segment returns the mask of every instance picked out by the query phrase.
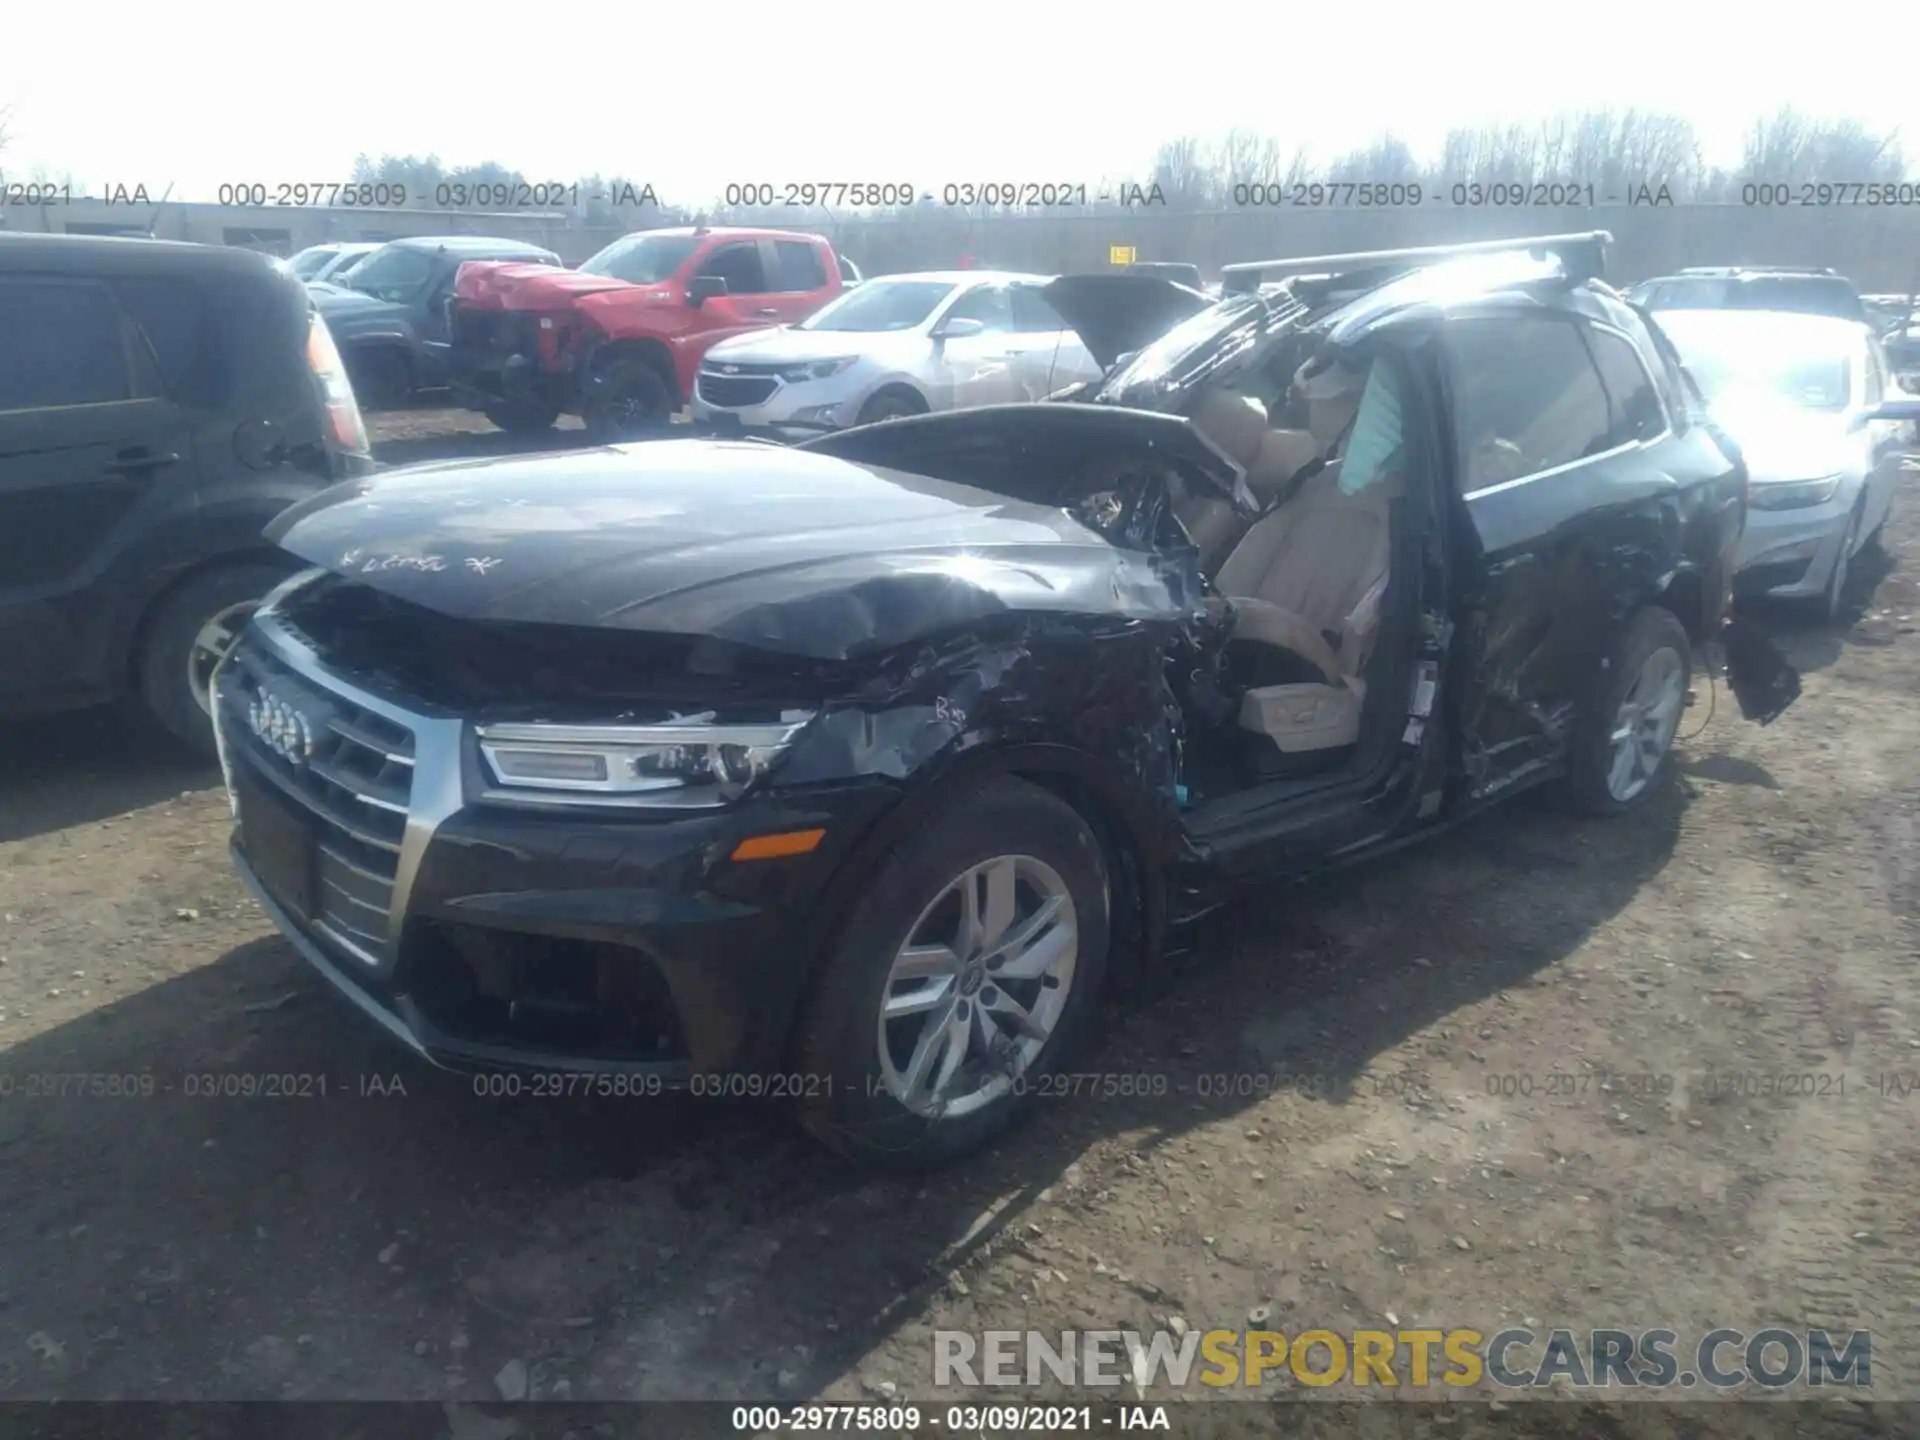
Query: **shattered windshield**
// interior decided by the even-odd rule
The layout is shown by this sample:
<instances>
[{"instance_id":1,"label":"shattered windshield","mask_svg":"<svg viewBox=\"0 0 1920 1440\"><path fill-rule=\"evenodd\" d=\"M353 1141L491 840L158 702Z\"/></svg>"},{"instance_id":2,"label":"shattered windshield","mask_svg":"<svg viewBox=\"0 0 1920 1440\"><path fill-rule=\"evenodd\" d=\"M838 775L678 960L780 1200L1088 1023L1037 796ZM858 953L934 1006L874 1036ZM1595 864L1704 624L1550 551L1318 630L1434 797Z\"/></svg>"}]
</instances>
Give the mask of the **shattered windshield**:
<instances>
[{"instance_id":1,"label":"shattered windshield","mask_svg":"<svg viewBox=\"0 0 1920 1440\"><path fill-rule=\"evenodd\" d=\"M1183 321L1118 366L1100 390L1100 400L1139 403L1175 389L1196 370L1205 366L1216 373L1257 344L1266 307L1258 296L1248 295L1229 298Z\"/></svg>"}]
</instances>

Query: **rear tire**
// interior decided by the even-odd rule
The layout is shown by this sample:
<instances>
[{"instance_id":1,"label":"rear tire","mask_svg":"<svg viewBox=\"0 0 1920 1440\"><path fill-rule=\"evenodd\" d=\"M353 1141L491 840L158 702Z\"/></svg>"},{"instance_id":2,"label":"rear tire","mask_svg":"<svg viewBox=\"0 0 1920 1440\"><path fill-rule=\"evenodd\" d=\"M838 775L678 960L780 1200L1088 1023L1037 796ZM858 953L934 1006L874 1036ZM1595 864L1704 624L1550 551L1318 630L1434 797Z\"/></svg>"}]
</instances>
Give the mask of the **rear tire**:
<instances>
[{"instance_id":1,"label":"rear tire","mask_svg":"<svg viewBox=\"0 0 1920 1440\"><path fill-rule=\"evenodd\" d=\"M356 400L366 409L383 411L396 409L404 405L413 389L411 367L402 353L385 345L352 351L347 365Z\"/></svg>"},{"instance_id":2,"label":"rear tire","mask_svg":"<svg viewBox=\"0 0 1920 1440\"><path fill-rule=\"evenodd\" d=\"M672 387L654 366L638 359L622 359L606 367L592 401L585 408L583 420L591 438L599 444L656 438L668 428L677 405Z\"/></svg>"},{"instance_id":3,"label":"rear tire","mask_svg":"<svg viewBox=\"0 0 1920 1440\"><path fill-rule=\"evenodd\" d=\"M493 399L482 408L487 419L502 431L514 434L532 434L550 430L554 425L560 413L559 407L502 399Z\"/></svg>"},{"instance_id":4,"label":"rear tire","mask_svg":"<svg viewBox=\"0 0 1920 1440\"><path fill-rule=\"evenodd\" d=\"M1013 1123L1044 1079L1069 1059L1104 986L1110 935L1108 870L1100 844L1078 812L1050 792L1014 777L998 776L959 796L888 858L856 907L804 1004L795 1068L821 1087L801 1100L801 1123L827 1146L851 1158L892 1168L921 1169L950 1162L982 1146ZM937 1043L920 1074L951 1076L946 1086L913 1083L920 1043L942 1031L962 1038L961 1060L950 1070ZM967 943L962 894L972 880L978 883L976 944ZM910 969L932 951L962 963ZM1048 966L1037 980L1021 972ZM882 1005L895 1013L882 1027ZM922 993L942 998L919 1005ZM911 1108L901 1093L921 1100Z\"/></svg>"},{"instance_id":5,"label":"rear tire","mask_svg":"<svg viewBox=\"0 0 1920 1440\"><path fill-rule=\"evenodd\" d=\"M1581 709L1571 738L1563 795L1573 810L1590 815L1617 815L1646 802L1670 773L1671 750L1691 682L1691 640L1679 619L1665 608L1651 607L1642 610L1622 631L1592 699ZM1671 714L1663 707L1670 696L1674 698Z\"/></svg>"},{"instance_id":6,"label":"rear tire","mask_svg":"<svg viewBox=\"0 0 1920 1440\"><path fill-rule=\"evenodd\" d=\"M160 602L147 621L137 662L139 691L146 708L171 734L205 757L216 753L206 688L214 667L266 593L290 573L287 567L251 562L226 565L191 577Z\"/></svg>"}]
</instances>

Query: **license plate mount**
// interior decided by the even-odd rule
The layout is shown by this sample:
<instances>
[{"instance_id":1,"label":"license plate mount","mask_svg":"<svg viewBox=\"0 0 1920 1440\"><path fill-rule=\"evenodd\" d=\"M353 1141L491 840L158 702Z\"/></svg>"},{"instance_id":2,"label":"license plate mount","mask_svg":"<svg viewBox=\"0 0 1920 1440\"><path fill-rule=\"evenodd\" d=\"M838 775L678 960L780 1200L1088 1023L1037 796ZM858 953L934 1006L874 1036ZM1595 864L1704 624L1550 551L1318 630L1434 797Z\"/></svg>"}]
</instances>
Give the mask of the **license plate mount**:
<instances>
[{"instance_id":1,"label":"license plate mount","mask_svg":"<svg viewBox=\"0 0 1920 1440\"><path fill-rule=\"evenodd\" d=\"M310 920L313 910L315 848L312 835L292 808L271 786L246 774L246 761L236 765L235 784L242 850L261 884L273 898L303 920Z\"/></svg>"}]
</instances>

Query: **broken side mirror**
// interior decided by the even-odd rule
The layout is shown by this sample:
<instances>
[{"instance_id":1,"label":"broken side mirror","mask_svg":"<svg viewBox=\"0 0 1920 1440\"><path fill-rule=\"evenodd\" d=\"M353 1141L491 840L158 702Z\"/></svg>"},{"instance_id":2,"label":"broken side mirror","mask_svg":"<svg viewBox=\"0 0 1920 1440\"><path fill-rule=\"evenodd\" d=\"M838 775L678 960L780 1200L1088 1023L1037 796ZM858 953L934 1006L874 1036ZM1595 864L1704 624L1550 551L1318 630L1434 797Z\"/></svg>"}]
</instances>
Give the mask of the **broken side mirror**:
<instances>
[{"instance_id":1,"label":"broken side mirror","mask_svg":"<svg viewBox=\"0 0 1920 1440\"><path fill-rule=\"evenodd\" d=\"M690 278L686 288L687 302L691 308L698 308L707 300L729 294L728 282L720 275L702 274Z\"/></svg>"}]
</instances>

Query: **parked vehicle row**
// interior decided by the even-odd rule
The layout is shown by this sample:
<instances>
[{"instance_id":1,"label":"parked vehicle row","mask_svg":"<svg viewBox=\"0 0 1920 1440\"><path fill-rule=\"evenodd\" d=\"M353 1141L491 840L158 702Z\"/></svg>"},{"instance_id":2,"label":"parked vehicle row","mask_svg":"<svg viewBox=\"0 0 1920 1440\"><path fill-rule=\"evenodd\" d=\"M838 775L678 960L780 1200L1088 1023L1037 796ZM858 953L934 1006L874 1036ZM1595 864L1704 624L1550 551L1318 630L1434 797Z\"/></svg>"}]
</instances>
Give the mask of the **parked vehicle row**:
<instances>
[{"instance_id":1,"label":"parked vehicle row","mask_svg":"<svg viewBox=\"0 0 1920 1440\"><path fill-rule=\"evenodd\" d=\"M1072 1054L1109 979L1155 965L1194 914L1237 889L1302 878L1428 833L1539 783L1603 815L1643 804L1665 767L1701 644L1720 637L1742 712L1767 723L1798 694L1797 677L1766 641L1726 616L1749 479L1657 328L1598 280L1604 235L1331 258L1269 286L1287 262L1242 267L1251 289L1215 301L1150 276L1069 277L1039 295L1108 364L1067 399L980 406L843 429L787 447L695 439L422 467L345 485L287 510L268 533L307 569L264 604L219 672L215 710L242 877L312 965L377 1024L440 1064L616 1075L636 1084L748 1068L812 1077L797 1098L810 1129L852 1155L913 1165L949 1159L989 1139Z\"/></svg>"},{"instance_id":2,"label":"parked vehicle row","mask_svg":"<svg viewBox=\"0 0 1920 1440\"><path fill-rule=\"evenodd\" d=\"M454 394L463 403L512 431L545 430L563 413L580 415L593 435L609 439L637 438L655 432L692 398L700 361L722 339L804 319L843 292L852 269L821 236L785 231L702 227L645 231L622 237L571 272L550 264L472 263L462 266L452 309Z\"/></svg>"}]
</instances>

